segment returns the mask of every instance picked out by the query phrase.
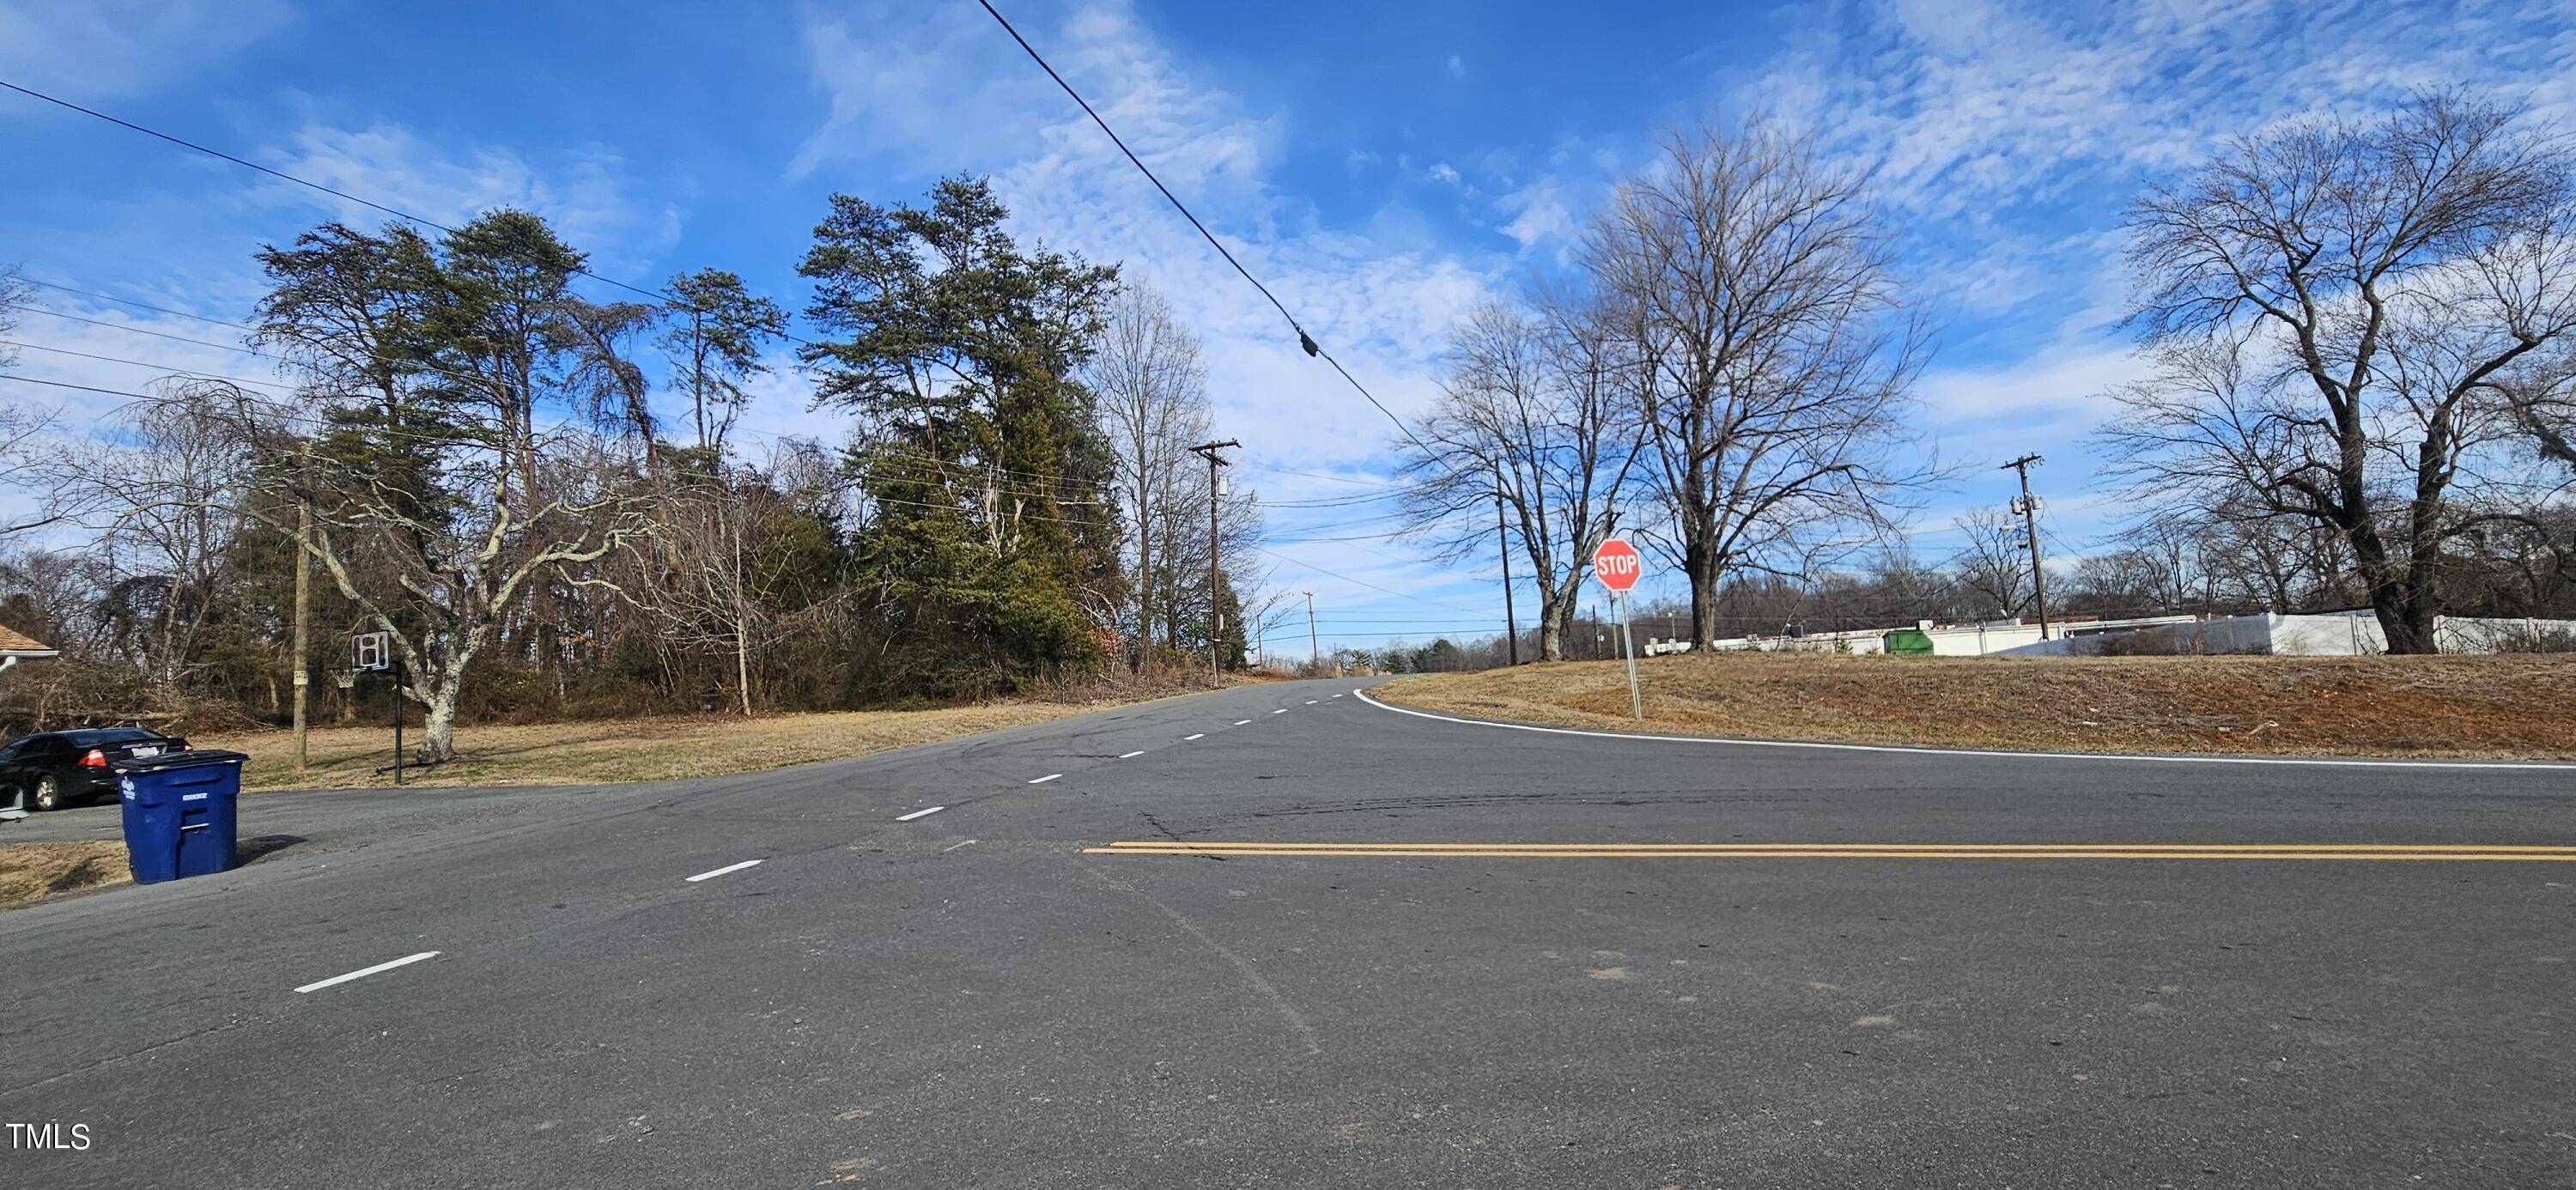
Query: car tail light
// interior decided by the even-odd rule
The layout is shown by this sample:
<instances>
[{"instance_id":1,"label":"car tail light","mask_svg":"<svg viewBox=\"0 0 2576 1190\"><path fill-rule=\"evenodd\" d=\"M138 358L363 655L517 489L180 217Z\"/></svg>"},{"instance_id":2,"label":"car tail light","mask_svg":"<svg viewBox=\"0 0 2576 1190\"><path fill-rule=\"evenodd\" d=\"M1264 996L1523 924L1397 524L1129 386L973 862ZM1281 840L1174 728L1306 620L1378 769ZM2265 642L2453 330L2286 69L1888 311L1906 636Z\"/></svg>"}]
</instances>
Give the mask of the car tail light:
<instances>
[{"instance_id":1,"label":"car tail light","mask_svg":"<svg viewBox=\"0 0 2576 1190\"><path fill-rule=\"evenodd\" d=\"M103 768L108 767L108 762L102 749L94 748L83 755L79 763L82 767L93 768Z\"/></svg>"}]
</instances>

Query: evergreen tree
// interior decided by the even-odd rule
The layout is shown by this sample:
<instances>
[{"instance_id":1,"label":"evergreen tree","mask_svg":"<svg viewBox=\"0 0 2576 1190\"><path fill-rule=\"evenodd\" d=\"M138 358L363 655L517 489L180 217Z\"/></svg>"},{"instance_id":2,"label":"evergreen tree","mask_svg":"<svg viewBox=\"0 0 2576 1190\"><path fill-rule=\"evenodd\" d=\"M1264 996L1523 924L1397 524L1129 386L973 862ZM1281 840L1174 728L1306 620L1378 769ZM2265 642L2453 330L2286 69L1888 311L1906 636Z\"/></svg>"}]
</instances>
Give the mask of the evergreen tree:
<instances>
[{"instance_id":1,"label":"evergreen tree","mask_svg":"<svg viewBox=\"0 0 2576 1190\"><path fill-rule=\"evenodd\" d=\"M818 378L817 400L857 414L862 444L847 461L874 508L854 543L862 587L873 593L886 645L886 689L904 694L976 695L1099 663L1118 579L1115 525L1107 492L1113 466L1088 391L1074 377L1100 327L1116 271L1048 250L1023 251L1004 228L1007 212L981 179L951 178L934 187L928 205L884 207L839 194L798 271L817 282L808 317L839 338L799 350Z\"/></svg>"}]
</instances>

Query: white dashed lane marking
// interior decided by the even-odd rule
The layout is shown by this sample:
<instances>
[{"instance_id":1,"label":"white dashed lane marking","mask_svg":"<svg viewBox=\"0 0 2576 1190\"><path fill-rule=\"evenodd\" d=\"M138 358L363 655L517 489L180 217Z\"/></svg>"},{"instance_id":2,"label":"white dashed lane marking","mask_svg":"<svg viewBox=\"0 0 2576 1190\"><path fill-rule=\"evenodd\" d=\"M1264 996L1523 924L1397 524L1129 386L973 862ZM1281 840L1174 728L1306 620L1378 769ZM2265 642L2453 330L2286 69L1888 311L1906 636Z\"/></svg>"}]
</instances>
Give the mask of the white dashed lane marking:
<instances>
[{"instance_id":1,"label":"white dashed lane marking","mask_svg":"<svg viewBox=\"0 0 2576 1190\"><path fill-rule=\"evenodd\" d=\"M300 986L293 990L298 993L307 993L369 976L436 957L441 952L421 952L412 955Z\"/></svg>"},{"instance_id":2,"label":"white dashed lane marking","mask_svg":"<svg viewBox=\"0 0 2576 1190\"><path fill-rule=\"evenodd\" d=\"M1204 737L1205 733L1197 733L1183 737L1184 742L1198 740Z\"/></svg>"},{"instance_id":3,"label":"white dashed lane marking","mask_svg":"<svg viewBox=\"0 0 2576 1190\"><path fill-rule=\"evenodd\" d=\"M1119 755L1118 759L1126 759L1136 757L1144 754L1144 750L1138 750Z\"/></svg>"},{"instance_id":4,"label":"white dashed lane marking","mask_svg":"<svg viewBox=\"0 0 2576 1190\"><path fill-rule=\"evenodd\" d=\"M1055 774L1049 774L1026 782L1033 785L1049 782L1057 779L1063 775L1060 772Z\"/></svg>"},{"instance_id":5,"label":"white dashed lane marking","mask_svg":"<svg viewBox=\"0 0 2576 1190\"><path fill-rule=\"evenodd\" d=\"M699 882L759 865L764 861L755 859L734 864L685 878L686 882Z\"/></svg>"},{"instance_id":6,"label":"white dashed lane marking","mask_svg":"<svg viewBox=\"0 0 2576 1190\"><path fill-rule=\"evenodd\" d=\"M1235 721L1234 725L1237 726L1247 725L1253 721L1249 719Z\"/></svg>"},{"instance_id":7,"label":"white dashed lane marking","mask_svg":"<svg viewBox=\"0 0 2576 1190\"><path fill-rule=\"evenodd\" d=\"M902 822L907 822L922 818L942 811L945 806L934 806L899 816L895 821Z\"/></svg>"}]
</instances>

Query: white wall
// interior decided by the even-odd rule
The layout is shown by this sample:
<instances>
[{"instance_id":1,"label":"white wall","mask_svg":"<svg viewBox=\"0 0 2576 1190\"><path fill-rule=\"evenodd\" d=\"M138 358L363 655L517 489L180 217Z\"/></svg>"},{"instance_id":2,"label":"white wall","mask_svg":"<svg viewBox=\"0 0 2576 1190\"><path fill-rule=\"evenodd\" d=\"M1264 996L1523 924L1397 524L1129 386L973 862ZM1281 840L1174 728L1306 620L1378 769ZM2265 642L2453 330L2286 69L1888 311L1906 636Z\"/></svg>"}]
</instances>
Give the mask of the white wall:
<instances>
[{"instance_id":1,"label":"white wall","mask_svg":"<svg viewBox=\"0 0 2576 1190\"><path fill-rule=\"evenodd\" d=\"M2377 655L2385 652L2385 636L2373 613L2358 611L2303 615L2251 615L2198 620L2187 616L2153 617L2129 621L2052 623L2048 640L2036 625L1976 625L1928 630L1935 656L2013 655L2026 656L2100 655L2105 641L2143 634L2161 650L2218 654L2270 653L2276 655L2323 656ZM2493 653L2499 641L2532 633L2576 634L2576 621L2438 617L2435 640L2444 653ZM1714 649L1835 652L1839 641L1853 654L1884 653L1883 634L1891 629L1815 635L1803 638L1736 638L1714 642ZM1651 641L1640 651L1648 656L1689 651L1689 642Z\"/></svg>"}]
</instances>

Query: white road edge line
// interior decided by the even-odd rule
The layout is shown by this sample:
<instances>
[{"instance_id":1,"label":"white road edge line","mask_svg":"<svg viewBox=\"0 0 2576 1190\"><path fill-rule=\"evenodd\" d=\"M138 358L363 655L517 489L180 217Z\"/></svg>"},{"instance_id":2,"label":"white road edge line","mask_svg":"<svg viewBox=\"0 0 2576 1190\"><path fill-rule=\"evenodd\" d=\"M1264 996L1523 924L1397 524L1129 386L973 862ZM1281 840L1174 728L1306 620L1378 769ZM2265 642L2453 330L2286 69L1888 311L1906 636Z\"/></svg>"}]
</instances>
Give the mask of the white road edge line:
<instances>
[{"instance_id":1,"label":"white road edge line","mask_svg":"<svg viewBox=\"0 0 2576 1190\"><path fill-rule=\"evenodd\" d=\"M1612 739L1751 747L1874 752L1969 758L2046 759L2123 762L2485 770L2576 771L2576 764L2540 762L2495 762L2280 757L2221 757L2141 754L1988 750L1661 735L1552 727L1462 718L1392 705L1354 691L1367 704L1401 714L1473 726Z\"/></svg>"},{"instance_id":2,"label":"white road edge line","mask_svg":"<svg viewBox=\"0 0 2576 1190\"><path fill-rule=\"evenodd\" d=\"M1183 737L1184 742L1198 740L1204 737L1205 733L1197 733Z\"/></svg>"},{"instance_id":3,"label":"white road edge line","mask_svg":"<svg viewBox=\"0 0 2576 1190\"><path fill-rule=\"evenodd\" d=\"M1057 779L1064 774L1059 773L1054 774L1049 774L1026 782L1033 785L1049 782Z\"/></svg>"},{"instance_id":4,"label":"white road edge line","mask_svg":"<svg viewBox=\"0 0 2576 1190\"><path fill-rule=\"evenodd\" d=\"M318 981L293 989L297 994L307 993L380 973L438 956L440 952L431 951L418 953L394 960Z\"/></svg>"},{"instance_id":5,"label":"white road edge line","mask_svg":"<svg viewBox=\"0 0 2576 1190\"><path fill-rule=\"evenodd\" d=\"M1116 759L1127 759L1142 755L1144 754L1144 750L1136 750L1121 755Z\"/></svg>"},{"instance_id":6,"label":"white road edge line","mask_svg":"<svg viewBox=\"0 0 2576 1190\"><path fill-rule=\"evenodd\" d=\"M899 822L908 822L940 812L946 808L943 806L934 806L898 816L895 820Z\"/></svg>"},{"instance_id":7,"label":"white road edge line","mask_svg":"<svg viewBox=\"0 0 2576 1190\"><path fill-rule=\"evenodd\" d=\"M686 882L699 882L759 865L764 861L755 859L741 862L684 878Z\"/></svg>"}]
</instances>

